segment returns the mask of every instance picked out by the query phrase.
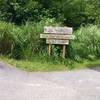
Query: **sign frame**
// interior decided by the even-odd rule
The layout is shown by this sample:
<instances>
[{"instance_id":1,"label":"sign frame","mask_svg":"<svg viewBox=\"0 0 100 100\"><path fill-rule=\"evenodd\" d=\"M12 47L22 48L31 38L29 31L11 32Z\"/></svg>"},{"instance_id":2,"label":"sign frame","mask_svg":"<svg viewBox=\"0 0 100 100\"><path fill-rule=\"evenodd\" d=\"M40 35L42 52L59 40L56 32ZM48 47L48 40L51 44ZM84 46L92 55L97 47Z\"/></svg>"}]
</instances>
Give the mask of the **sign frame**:
<instances>
[{"instance_id":1,"label":"sign frame","mask_svg":"<svg viewBox=\"0 0 100 100\"><path fill-rule=\"evenodd\" d=\"M63 46L62 51L62 58L65 58L66 52L66 45L69 45L69 41L72 40L76 39L75 38L75 35L71 34L73 33L73 28L71 27L57 27L49 26L45 26L44 29L44 33L40 34L40 38L44 39L42 38L46 39L46 44L50 44L48 46L48 53L49 57L51 54L52 44L57 45L55 44L62 45Z\"/></svg>"}]
</instances>

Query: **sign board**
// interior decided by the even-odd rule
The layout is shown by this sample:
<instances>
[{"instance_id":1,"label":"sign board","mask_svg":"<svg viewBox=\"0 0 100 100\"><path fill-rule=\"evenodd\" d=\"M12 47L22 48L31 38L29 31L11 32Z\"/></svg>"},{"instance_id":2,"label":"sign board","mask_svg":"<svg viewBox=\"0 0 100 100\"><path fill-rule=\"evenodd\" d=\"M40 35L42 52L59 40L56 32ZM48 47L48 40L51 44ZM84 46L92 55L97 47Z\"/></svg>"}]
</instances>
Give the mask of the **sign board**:
<instances>
[{"instance_id":1,"label":"sign board","mask_svg":"<svg viewBox=\"0 0 100 100\"><path fill-rule=\"evenodd\" d=\"M73 35L66 35L54 34L40 34L40 38L53 39L58 39L62 40L60 39L67 40L74 39L76 37Z\"/></svg>"},{"instance_id":2,"label":"sign board","mask_svg":"<svg viewBox=\"0 0 100 100\"><path fill-rule=\"evenodd\" d=\"M47 39L46 42L48 44L57 44L64 45L62 44L68 45L69 44L69 40L59 40L55 39L57 40L53 39Z\"/></svg>"},{"instance_id":3,"label":"sign board","mask_svg":"<svg viewBox=\"0 0 100 100\"><path fill-rule=\"evenodd\" d=\"M40 34L40 38L45 38L46 39L46 43L49 44L48 51L49 57L51 53L52 44L56 44L63 45L63 52L62 57L65 58L66 46L67 45L69 44L69 41L74 39L75 37L76 36L72 35L73 29L70 27L53 27L49 26L51 27L45 26L44 29L44 33Z\"/></svg>"},{"instance_id":4,"label":"sign board","mask_svg":"<svg viewBox=\"0 0 100 100\"><path fill-rule=\"evenodd\" d=\"M68 27L46 27L48 26L44 27L44 33L57 34L72 34L73 30L72 28Z\"/></svg>"}]
</instances>

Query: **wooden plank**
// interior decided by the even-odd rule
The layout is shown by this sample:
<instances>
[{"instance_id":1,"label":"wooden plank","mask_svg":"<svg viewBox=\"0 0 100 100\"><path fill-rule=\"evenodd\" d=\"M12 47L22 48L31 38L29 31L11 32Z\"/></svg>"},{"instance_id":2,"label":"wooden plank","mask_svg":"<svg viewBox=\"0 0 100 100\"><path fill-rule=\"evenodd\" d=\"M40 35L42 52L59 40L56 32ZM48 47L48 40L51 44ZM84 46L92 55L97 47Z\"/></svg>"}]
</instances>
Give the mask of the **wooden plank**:
<instances>
[{"instance_id":1,"label":"wooden plank","mask_svg":"<svg viewBox=\"0 0 100 100\"><path fill-rule=\"evenodd\" d=\"M63 49L62 58L64 58L65 60L66 50L66 45L63 45Z\"/></svg>"},{"instance_id":2,"label":"wooden plank","mask_svg":"<svg viewBox=\"0 0 100 100\"><path fill-rule=\"evenodd\" d=\"M69 44L69 40L60 40L50 39L46 39L46 43L49 44L63 44L68 45Z\"/></svg>"},{"instance_id":3,"label":"wooden plank","mask_svg":"<svg viewBox=\"0 0 100 100\"><path fill-rule=\"evenodd\" d=\"M51 50L52 46L53 45L49 44L48 49L48 54L50 57L51 54Z\"/></svg>"},{"instance_id":4,"label":"wooden plank","mask_svg":"<svg viewBox=\"0 0 100 100\"><path fill-rule=\"evenodd\" d=\"M74 39L76 37L73 35L65 35L53 34L40 34L40 38L55 39Z\"/></svg>"},{"instance_id":5,"label":"wooden plank","mask_svg":"<svg viewBox=\"0 0 100 100\"><path fill-rule=\"evenodd\" d=\"M48 26L44 27L44 33L48 33L61 34L72 34L73 30L71 27L46 27Z\"/></svg>"}]
</instances>

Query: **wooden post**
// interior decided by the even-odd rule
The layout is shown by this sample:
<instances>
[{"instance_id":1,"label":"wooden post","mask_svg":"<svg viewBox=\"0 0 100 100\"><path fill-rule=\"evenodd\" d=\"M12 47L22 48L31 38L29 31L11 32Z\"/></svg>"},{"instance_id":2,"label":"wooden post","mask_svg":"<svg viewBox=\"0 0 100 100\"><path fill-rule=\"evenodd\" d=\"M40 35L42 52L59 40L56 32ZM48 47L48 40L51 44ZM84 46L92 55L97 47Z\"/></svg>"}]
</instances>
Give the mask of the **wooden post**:
<instances>
[{"instance_id":1,"label":"wooden post","mask_svg":"<svg viewBox=\"0 0 100 100\"><path fill-rule=\"evenodd\" d=\"M51 54L51 50L52 46L53 45L49 44L48 49L48 54L50 57Z\"/></svg>"},{"instance_id":2,"label":"wooden post","mask_svg":"<svg viewBox=\"0 0 100 100\"><path fill-rule=\"evenodd\" d=\"M63 47L62 58L66 59L65 58L65 56L66 52L65 54L66 50L66 45L63 45Z\"/></svg>"}]
</instances>

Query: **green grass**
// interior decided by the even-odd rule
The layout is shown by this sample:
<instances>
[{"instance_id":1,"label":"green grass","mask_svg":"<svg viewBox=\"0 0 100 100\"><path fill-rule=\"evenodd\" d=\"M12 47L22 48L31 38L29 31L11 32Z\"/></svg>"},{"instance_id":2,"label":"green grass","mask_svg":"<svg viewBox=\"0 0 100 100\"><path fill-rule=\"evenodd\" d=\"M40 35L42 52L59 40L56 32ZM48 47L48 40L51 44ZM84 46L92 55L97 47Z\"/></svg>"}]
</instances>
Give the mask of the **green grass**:
<instances>
[{"instance_id":1,"label":"green grass","mask_svg":"<svg viewBox=\"0 0 100 100\"><path fill-rule=\"evenodd\" d=\"M100 67L100 59L96 59L92 61L93 60L86 60L86 59L81 63L74 63L74 68L72 69L82 69L87 68Z\"/></svg>"},{"instance_id":2,"label":"green grass","mask_svg":"<svg viewBox=\"0 0 100 100\"><path fill-rule=\"evenodd\" d=\"M62 64L54 63L50 61L46 62L48 61L44 61L38 60L37 59L32 61L24 60L17 60L11 59L7 57L1 56L0 59L1 60L18 68L22 70L24 70L29 72L33 72L34 70L34 72L39 71L45 72L50 71L62 71L77 70L87 68L92 68L93 67L100 66L100 59L97 59L92 61L88 60L84 60L83 62L77 63L79 62L74 62L74 61L70 64Z\"/></svg>"},{"instance_id":3,"label":"green grass","mask_svg":"<svg viewBox=\"0 0 100 100\"><path fill-rule=\"evenodd\" d=\"M18 68L23 69L21 70L31 71L29 72L34 71L62 71L67 70L67 67L65 65L59 64L55 64L51 62L46 62L45 60L45 62L38 60L40 61L32 60L34 61L22 60L18 60L10 59L6 57L0 57L0 60L4 60L3 61L17 67Z\"/></svg>"}]
</instances>

